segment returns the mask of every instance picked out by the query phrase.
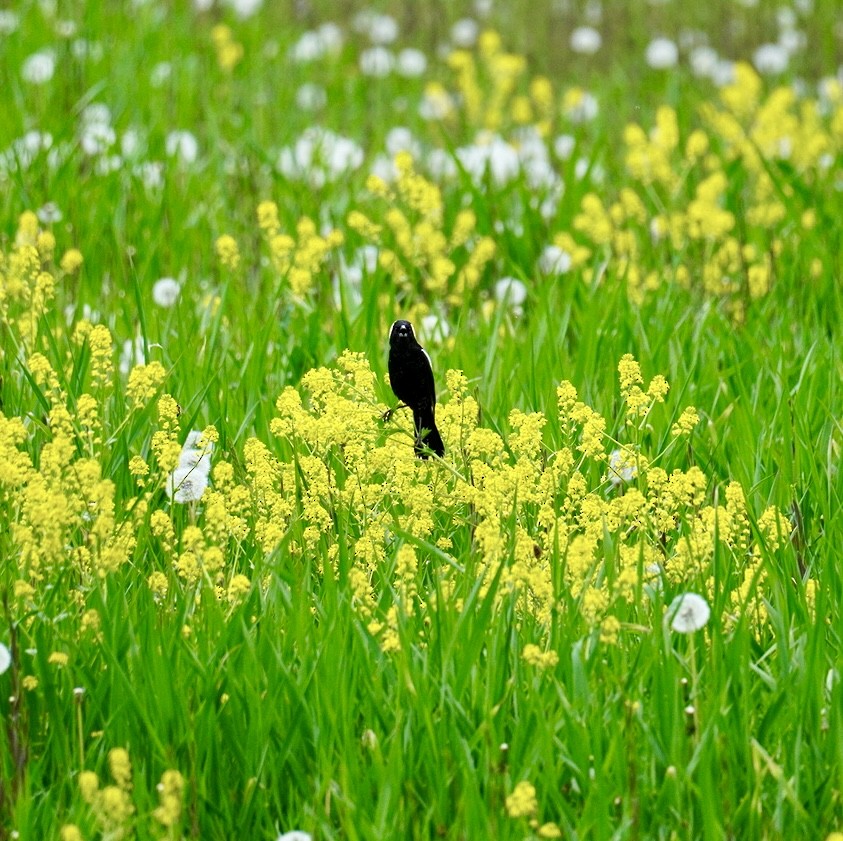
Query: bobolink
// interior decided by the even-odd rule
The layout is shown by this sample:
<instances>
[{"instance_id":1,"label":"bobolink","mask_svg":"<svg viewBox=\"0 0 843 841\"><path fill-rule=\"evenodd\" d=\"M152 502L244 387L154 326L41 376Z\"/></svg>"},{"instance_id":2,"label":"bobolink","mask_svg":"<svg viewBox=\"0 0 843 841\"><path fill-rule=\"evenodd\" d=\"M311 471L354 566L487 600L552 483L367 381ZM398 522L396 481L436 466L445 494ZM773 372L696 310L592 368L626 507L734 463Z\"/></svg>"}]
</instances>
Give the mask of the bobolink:
<instances>
[{"instance_id":1,"label":"bobolink","mask_svg":"<svg viewBox=\"0 0 843 841\"><path fill-rule=\"evenodd\" d=\"M404 319L393 322L390 330L388 367L391 387L397 398L412 410L415 430L415 452L419 457L427 458L426 447L439 456L444 456L444 444L435 423L435 387L430 357L416 339L412 324Z\"/></svg>"}]
</instances>

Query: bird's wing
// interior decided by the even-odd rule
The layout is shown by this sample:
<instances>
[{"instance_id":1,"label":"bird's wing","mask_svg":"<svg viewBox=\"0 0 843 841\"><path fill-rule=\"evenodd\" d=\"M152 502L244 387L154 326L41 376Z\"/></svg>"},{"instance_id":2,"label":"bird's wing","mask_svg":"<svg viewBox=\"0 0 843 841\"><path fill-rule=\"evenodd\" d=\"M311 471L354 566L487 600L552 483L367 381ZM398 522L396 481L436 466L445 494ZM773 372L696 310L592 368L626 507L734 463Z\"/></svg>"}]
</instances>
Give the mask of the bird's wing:
<instances>
[{"instance_id":1,"label":"bird's wing","mask_svg":"<svg viewBox=\"0 0 843 841\"><path fill-rule=\"evenodd\" d=\"M429 396L431 406L434 406L436 401L435 387L431 359L427 351L423 347L419 347L427 360L427 371L425 375L426 385L426 390Z\"/></svg>"}]
</instances>

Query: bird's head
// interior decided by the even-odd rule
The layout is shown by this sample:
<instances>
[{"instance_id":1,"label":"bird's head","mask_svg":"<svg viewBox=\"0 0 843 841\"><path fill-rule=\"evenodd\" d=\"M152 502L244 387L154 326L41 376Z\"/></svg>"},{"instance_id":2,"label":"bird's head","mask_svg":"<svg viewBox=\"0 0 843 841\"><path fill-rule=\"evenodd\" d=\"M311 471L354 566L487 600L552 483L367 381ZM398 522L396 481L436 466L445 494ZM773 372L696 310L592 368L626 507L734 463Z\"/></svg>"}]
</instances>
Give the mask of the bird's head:
<instances>
[{"instance_id":1,"label":"bird's head","mask_svg":"<svg viewBox=\"0 0 843 841\"><path fill-rule=\"evenodd\" d=\"M397 320L391 325L389 340L390 346L393 346L406 343L410 344L415 341L414 331L411 322L404 320Z\"/></svg>"}]
</instances>

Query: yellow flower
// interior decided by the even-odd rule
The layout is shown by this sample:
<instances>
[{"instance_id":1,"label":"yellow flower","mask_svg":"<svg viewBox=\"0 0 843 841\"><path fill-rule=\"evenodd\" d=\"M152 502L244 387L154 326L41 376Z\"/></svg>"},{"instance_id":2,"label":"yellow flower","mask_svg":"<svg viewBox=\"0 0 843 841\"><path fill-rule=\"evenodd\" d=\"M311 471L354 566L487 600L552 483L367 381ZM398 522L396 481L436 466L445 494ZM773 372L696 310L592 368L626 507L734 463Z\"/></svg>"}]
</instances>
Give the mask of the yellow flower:
<instances>
[{"instance_id":1,"label":"yellow flower","mask_svg":"<svg viewBox=\"0 0 843 841\"><path fill-rule=\"evenodd\" d=\"M83 254L77 249L73 248L66 251L62 257L60 264L61 270L67 274L71 274L75 272L80 268L84 261Z\"/></svg>"},{"instance_id":2,"label":"yellow flower","mask_svg":"<svg viewBox=\"0 0 843 841\"><path fill-rule=\"evenodd\" d=\"M130 373L126 393L133 408L143 408L151 401L166 378L166 370L160 362L155 361L145 365L135 366Z\"/></svg>"},{"instance_id":3,"label":"yellow flower","mask_svg":"<svg viewBox=\"0 0 843 841\"><path fill-rule=\"evenodd\" d=\"M163 572L155 571L148 576L147 584L155 597L159 599L163 598L167 595L169 584L167 577Z\"/></svg>"},{"instance_id":4,"label":"yellow flower","mask_svg":"<svg viewBox=\"0 0 843 841\"><path fill-rule=\"evenodd\" d=\"M91 805L96 796L99 788L99 781L97 775L91 771L81 771L78 779L80 791L84 800Z\"/></svg>"},{"instance_id":5,"label":"yellow flower","mask_svg":"<svg viewBox=\"0 0 843 841\"><path fill-rule=\"evenodd\" d=\"M66 824L60 828L60 841L83 841L83 837L79 828L74 824Z\"/></svg>"},{"instance_id":6,"label":"yellow flower","mask_svg":"<svg viewBox=\"0 0 843 841\"><path fill-rule=\"evenodd\" d=\"M236 270L240 261L240 255L238 246L236 241L231 235L223 234L217 238L215 245L216 252L221 264L226 268L232 270Z\"/></svg>"},{"instance_id":7,"label":"yellow flower","mask_svg":"<svg viewBox=\"0 0 843 841\"><path fill-rule=\"evenodd\" d=\"M530 783L526 781L521 781L516 786L512 793L506 797L506 807L508 815L514 818L534 816L538 809L538 804L535 787Z\"/></svg>"},{"instance_id":8,"label":"yellow flower","mask_svg":"<svg viewBox=\"0 0 843 841\"><path fill-rule=\"evenodd\" d=\"M67 654L63 652L53 651L48 658L48 663L52 665L56 665L60 667L63 667L67 665L69 658Z\"/></svg>"},{"instance_id":9,"label":"yellow flower","mask_svg":"<svg viewBox=\"0 0 843 841\"><path fill-rule=\"evenodd\" d=\"M679 418L671 428L671 436L676 437L689 434L699 422L699 416L695 407L690 406L685 408Z\"/></svg>"},{"instance_id":10,"label":"yellow flower","mask_svg":"<svg viewBox=\"0 0 843 841\"><path fill-rule=\"evenodd\" d=\"M528 663L542 670L555 667L559 661L558 654L554 651L542 651L536 644L526 644L522 651L522 658Z\"/></svg>"},{"instance_id":11,"label":"yellow flower","mask_svg":"<svg viewBox=\"0 0 843 841\"><path fill-rule=\"evenodd\" d=\"M162 776L161 781L157 786L160 804L153 812L155 819L165 827L172 827L178 824L181 817L184 782L182 775L176 770L166 770Z\"/></svg>"},{"instance_id":12,"label":"yellow flower","mask_svg":"<svg viewBox=\"0 0 843 841\"><path fill-rule=\"evenodd\" d=\"M228 601L233 604L239 604L249 592L251 588L251 581L246 575L240 574L236 574L231 580L228 586L227 595Z\"/></svg>"},{"instance_id":13,"label":"yellow flower","mask_svg":"<svg viewBox=\"0 0 843 841\"><path fill-rule=\"evenodd\" d=\"M123 748L118 747L111 750L108 755L108 759L109 767L112 777L121 789L128 790L131 788L131 781L132 773L131 764L128 752Z\"/></svg>"}]
</instances>

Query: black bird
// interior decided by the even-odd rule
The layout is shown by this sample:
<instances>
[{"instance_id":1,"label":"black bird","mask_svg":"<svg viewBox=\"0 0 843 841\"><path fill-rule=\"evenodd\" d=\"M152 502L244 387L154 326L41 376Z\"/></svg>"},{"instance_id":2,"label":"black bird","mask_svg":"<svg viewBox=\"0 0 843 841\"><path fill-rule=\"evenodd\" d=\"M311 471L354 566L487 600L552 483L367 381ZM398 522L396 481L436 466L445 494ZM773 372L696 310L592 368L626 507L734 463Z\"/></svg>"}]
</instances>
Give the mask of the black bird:
<instances>
[{"instance_id":1,"label":"black bird","mask_svg":"<svg viewBox=\"0 0 843 841\"><path fill-rule=\"evenodd\" d=\"M391 387L397 398L412 409L415 429L415 454L427 459L426 447L440 457L444 456L444 444L435 423L435 387L430 357L416 339L412 324L405 320L397 320L390 327L388 367Z\"/></svg>"}]
</instances>

